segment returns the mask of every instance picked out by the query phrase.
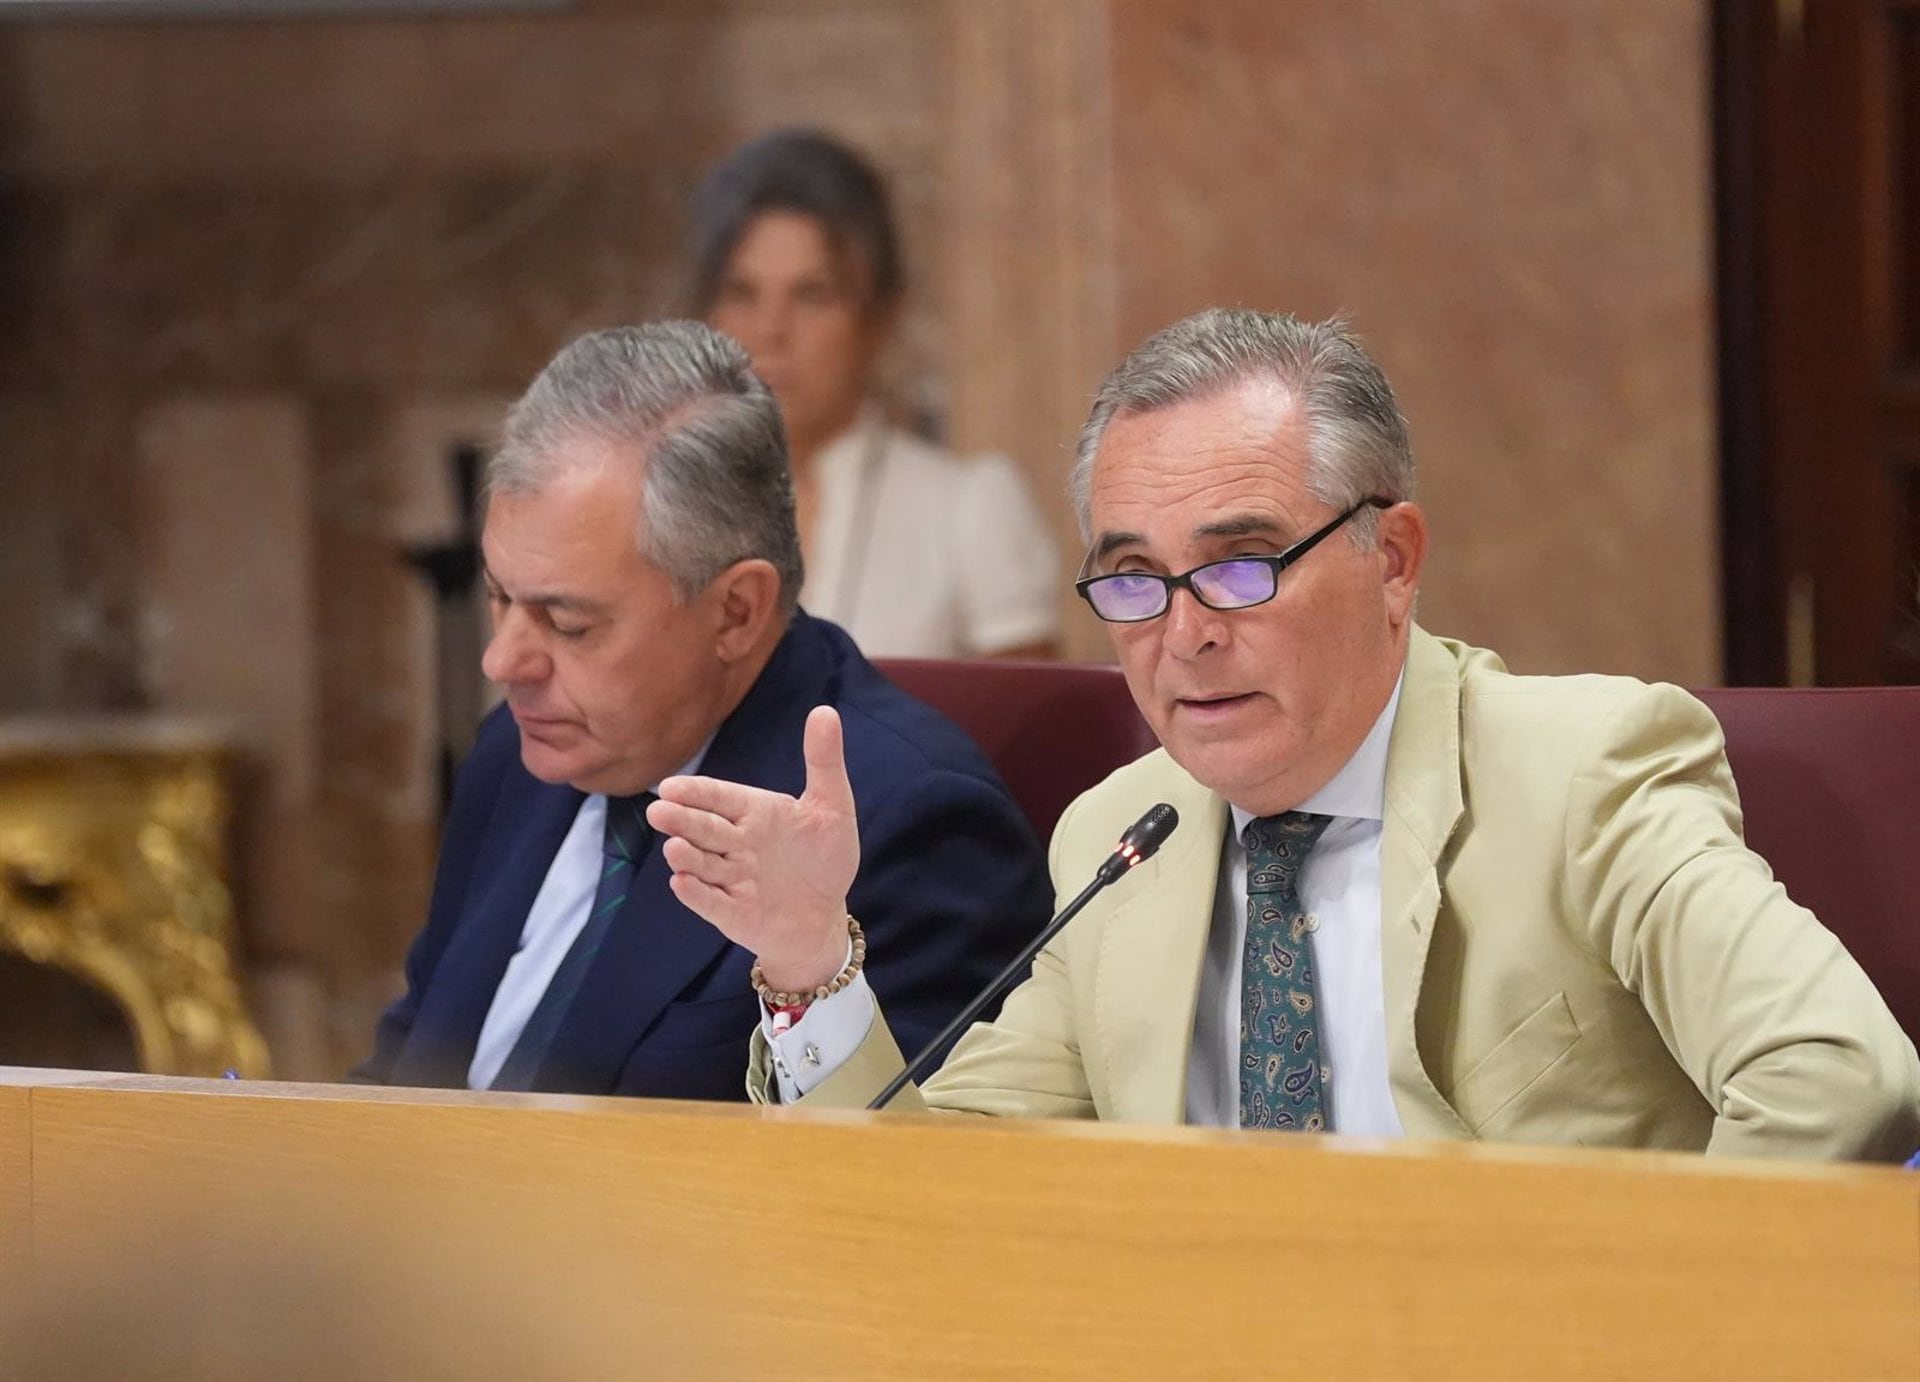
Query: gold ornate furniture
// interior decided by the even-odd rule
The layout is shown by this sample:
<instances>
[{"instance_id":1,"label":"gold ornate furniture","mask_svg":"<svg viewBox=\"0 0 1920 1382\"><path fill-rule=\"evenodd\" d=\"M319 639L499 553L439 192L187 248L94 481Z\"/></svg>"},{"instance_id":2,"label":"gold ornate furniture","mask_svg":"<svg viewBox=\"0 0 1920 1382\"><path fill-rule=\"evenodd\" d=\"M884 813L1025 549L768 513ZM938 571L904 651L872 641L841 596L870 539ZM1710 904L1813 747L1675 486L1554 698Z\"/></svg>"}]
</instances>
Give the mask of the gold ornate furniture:
<instances>
[{"instance_id":1,"label":"gold ornate furniture","mask_svg":"<svg viewBox=\"0 0 1920 1382\"><path fill-rule=\"evenodd\" d=\"M230 1068L252 1078L269 1074L267 1050L244 1005L236 978L232 908L226 880L226 751L214 735L179 725L117 722L0 722L0 947L54 968L109 995L127 1017L144 1071L165 1074L218 1075Z\"/></svg>"}]
</instances>

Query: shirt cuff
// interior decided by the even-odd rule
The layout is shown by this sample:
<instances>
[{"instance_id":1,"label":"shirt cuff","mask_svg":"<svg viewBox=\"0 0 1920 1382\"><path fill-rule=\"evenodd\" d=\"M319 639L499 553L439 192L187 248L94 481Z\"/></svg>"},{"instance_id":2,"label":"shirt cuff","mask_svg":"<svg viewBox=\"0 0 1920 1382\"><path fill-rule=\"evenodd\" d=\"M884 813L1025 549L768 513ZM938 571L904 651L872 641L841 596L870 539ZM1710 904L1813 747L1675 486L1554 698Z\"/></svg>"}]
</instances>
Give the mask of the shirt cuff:
<instances>
[{"instance_id":1,"label":"shirt cuff","mask_svg":"<svg viewBox=\"0 0 1920 1382\"><path fill-rule=\"evenodd\" d=\"M839 992L809 1004L799 1020L785 1031L776 1034L771 1017L762 1005L761 1029L769 1050L781 1103L793 1103L810 1092L853 1056L865 1041L876 1011L876 1002L863 971Z\"/></svg>"}]
</instances>

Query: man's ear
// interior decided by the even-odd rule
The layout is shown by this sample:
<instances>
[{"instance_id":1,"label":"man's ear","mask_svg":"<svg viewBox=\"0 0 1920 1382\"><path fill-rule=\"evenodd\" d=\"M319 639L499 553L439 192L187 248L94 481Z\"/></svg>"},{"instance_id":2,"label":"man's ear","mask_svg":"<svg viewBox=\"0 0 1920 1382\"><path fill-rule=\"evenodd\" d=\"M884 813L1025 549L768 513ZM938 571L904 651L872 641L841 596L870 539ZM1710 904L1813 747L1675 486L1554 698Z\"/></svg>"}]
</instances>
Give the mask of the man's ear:
<instances>
[{"instance_id":1,"label":"man's ear","mask_svg":"<svg viewBox=\"0 0 1920 1382\"><path fill-rule=\"evenodd\" d=\"M1382 573L1390 618L1397 628L1411 618L1420 579L1428 549L1428 531L1424 513L1411 501L1396 504L1376 513L1377 550L1383 562Z\"/></svg>"},{"instance_id":2,"label":"man's ear","mask_svg":"<svg viewBox=\"0 0 1920 1382\"><path fill-rule=\"evenodd\" d=\"M722 662L730 664L752 653L770 625L778 616L781 602L780 576L771 562L758 557L735 562L716 577L702 597L711 603L715 618L715 649Z\"/></svg>"}]
</instances>

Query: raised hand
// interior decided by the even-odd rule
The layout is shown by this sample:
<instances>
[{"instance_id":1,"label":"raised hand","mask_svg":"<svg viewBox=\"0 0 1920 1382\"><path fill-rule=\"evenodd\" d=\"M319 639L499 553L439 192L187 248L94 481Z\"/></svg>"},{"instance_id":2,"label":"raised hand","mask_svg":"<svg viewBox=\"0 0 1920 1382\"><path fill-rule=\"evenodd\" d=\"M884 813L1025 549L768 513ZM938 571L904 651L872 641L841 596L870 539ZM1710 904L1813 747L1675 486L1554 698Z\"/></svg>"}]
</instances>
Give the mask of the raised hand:
<instances>
[{"instance_id":1,"label":"raised hand","mask_svg":"<svg viewBox=\"0 0 1920 1382\"><path fill-rule=\"evenodd\" d=\"M841 725L836 711L823 705L810 712L803 737L807 781L800 797L698 776L666 778L647 812L648 822L666 837L662 854L674 873L669 885L681 902L758 958L766 980L774 989L803 990L825 984L844 966L847 945L846 898L858 869L859 848L854 801L845 766Z\"/></svg>"}]
</instances>

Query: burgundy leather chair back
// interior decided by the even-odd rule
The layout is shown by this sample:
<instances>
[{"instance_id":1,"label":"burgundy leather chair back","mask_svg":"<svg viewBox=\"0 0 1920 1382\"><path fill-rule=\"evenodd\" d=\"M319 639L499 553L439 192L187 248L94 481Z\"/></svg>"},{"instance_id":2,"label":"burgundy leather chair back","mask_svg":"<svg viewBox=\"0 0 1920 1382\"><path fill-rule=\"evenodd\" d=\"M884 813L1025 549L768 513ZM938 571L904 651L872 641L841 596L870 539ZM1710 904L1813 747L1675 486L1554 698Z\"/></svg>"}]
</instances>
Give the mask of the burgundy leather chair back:
<instances>
[{"instance_id":1,"label":"burgundy leather chair back","mask_svg":"<svg viewBox=\"0 0 1920 1382\"><path fill-rule=\"evenodd\" d=\"M1812 910L1844 943L1878 987L1905 1031L1920 1042L1920 687L1812 689L1721 689L1696 692L1721 721L1743 809L1747 842L1770 863L1794 900Z\"/></svg>"},{"instance_id":2,"label":"burgundy leather chair back","mask_svg":"<svg viewBox=\"0 0 1920 1382\"><path fill-rule=\"evenodd\" d=\"M1769 862L1793 899L1812 910L1843 942L1877 985L1903 1028L1920 1042L1920 687L1809 689L1711 689L1696 692L1721 721L1741 799L1747 842ZM1156 745L1115 667L1031 662L882 660L877 665L899 686L945 713L982 746L1045 841L1062 810L1076 795Z\"/></svg>"},{"instance_id":3,"label":"burgundy leather chair back","mask_svg":"<svg viewBox=\"0 0 1920 1382\"><path fill-rule=\"evenodd\" d=\"M878 668L901 688L945 714L980 745L1034 825L1043 844L1062 811L1075 797L1115 769L1158 746L1115 667L1051 662L876 659Z\"/></svg>"}]
</instances>

